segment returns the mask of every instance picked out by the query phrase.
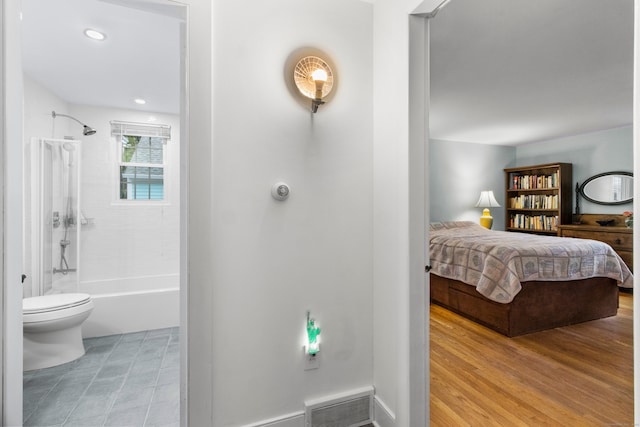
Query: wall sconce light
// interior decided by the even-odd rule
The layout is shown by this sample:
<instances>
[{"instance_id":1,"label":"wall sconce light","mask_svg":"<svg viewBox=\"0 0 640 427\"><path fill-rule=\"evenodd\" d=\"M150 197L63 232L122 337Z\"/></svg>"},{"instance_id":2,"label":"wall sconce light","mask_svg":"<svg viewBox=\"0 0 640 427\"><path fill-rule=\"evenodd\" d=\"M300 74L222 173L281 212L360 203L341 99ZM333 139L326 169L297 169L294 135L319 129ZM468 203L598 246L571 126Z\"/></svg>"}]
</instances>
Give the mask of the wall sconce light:
<instances>
[{"instance_id":1,"label":"wall sconce light","mask_svg":"<svg viewBox=\"0 0 640 427\"><path fill-rule=\"evenodd\" d=\"M334 83L334 74L327 62L321 58L316 56L307 56L298 61L294 69L294 81L296 86L302 95L311 99L311 112L316 113L319 106L325 103L323 100L332 90Z\"/></svg>"},{"instance_id":2,"label":"wall sconce light","mask_svg":"<svg viewBox=\"0 0 640 427\"><path fill-rule=\"evenodd\" d=\"M479 207L484 208L483 214L480 218L480 225L488 229L492 228L493 221L493 217L491 216L489 208L494 207L500 207L500 206L491 190L482 191L479 199L475 206L475 207Z\"/></svg>"}]
</instances>

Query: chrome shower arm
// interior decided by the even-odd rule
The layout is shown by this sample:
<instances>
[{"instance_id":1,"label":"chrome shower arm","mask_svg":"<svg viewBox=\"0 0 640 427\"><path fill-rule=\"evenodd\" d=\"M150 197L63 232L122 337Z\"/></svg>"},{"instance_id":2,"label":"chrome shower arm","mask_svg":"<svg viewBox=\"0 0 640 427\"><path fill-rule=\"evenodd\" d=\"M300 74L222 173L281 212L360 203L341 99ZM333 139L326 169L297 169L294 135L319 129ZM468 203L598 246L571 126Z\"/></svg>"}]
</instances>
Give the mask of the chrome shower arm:
<instances>
[{"instance_id":1,"label":"chrome shower arm","mask_svg":"<svg viewBox=\"0 0 640 427\"><path fill-rule=\"evenodd\" d=\"M86 126L85 124L81 122L77 119L69 115L58 113L57 113L54 111L52 111L52 117L55 118L58 116L65 117L69 118L84 126Z\"/></svg>"},{"instance_id":2,"label":"chrome shower arm","mask_svg":"<svg viewBox=\"0 0 640 427\"><path fill-rule=\"evenodd\" d=\"M52 116L54 119L58 116L70 118L83 126L83 133L85 136L90 135L92 135L96 133L95 129L92 128L83 123L74 117L73 117L69 115L57 113L54 111L52 111Z\"/></svg>"}]
</instances>

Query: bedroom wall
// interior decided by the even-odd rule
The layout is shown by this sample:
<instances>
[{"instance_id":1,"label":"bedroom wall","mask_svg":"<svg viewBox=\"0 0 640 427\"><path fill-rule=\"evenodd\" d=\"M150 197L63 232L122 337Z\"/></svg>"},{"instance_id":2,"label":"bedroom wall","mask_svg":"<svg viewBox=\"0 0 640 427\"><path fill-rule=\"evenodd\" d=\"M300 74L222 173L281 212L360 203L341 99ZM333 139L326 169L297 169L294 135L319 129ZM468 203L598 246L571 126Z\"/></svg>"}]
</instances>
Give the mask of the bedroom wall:
<instances>
[{"instance_id":1,"label":"bedroom wall","mask_svg":"<svg viewBox=\"0 0 640 427\"><path fill-rule=\"evenodd\" d=\"M270 1L213 1L213 81L212 141L191 138L191 233L210 232L209 237L196 237L191 248L192 282L199 294L206 294L202 288L211 287L211 306L195 305L211 311L212 323L202 329L212 344L210 358L196 357L191 366L192 372L206 372L209 363L213 380L210 400L212 420L191 420L196 425L235 426L272 421L292 426L303 426L303 401L373 384L372 221L373 134L372 67L372 4L356 0L278 0ZM288 89L286 64L293 51L308 46L324 50L334 62L337 81L335 96L314 115ZM305 334L304 323L307 309L322 327L319 369L304 371L302 345ZM281 203L270 196L271 186L282 179L292 187L289 199ZM200 191L206 192L209 184L211 193L199 200ZM195 181L209 177L211 181L200 184ZM192 323L199 321L194 310Z\"/></svg>"},{"instance_id":2,"label":"bedroom wall","mask_svg":"<svg viewBox=\"0 0 640 427\"><path fill-rule=\"evenodd\" d=\"M430 161L429 165L430 183L430 213L432 222L443 221L472 221L478 223L483 209L474 207L482 190L493 190L496 198L501 207L490 209L494 220L493 230L505 230L504 168L512 166L516 160L516 147L511 147L437 140L430 140Z\"/></svg>"},{"instance_id":3,"label":"bedroom wall","mask_svg":"<svg viewBox=\"0 0 640 427\"><path fill-rule=\"evenodd\" d=\"M490 209L495 222L493 229L504 230L504 168L559 162L567 162L573 164L573 182L581 183L590 176L609 171L633 171L632 127L630 126L536 142L513 147L435 140L431 140L430 179L431 221L462 220L478 221L482 210L474 207L480 192L485 187L493 190L497 200L503 207ZM581 199L580 204L582 213L605 213L620 214L626 210L633 210L633 204L610 206L597 205Z\"/></svg>"},{"instance_id":4,"label":"bedroom wall","mask_svg":"<svg viewBox=\"0 0 640 427\"><path fill-rule=\"evenodd\" d=\"M572 163L574 187L576 182L582 183L589 177L603 172L614 171L633 171L633 126L623 127L527 144L516 147L516 166L522 166L556 162L565 162ZM581 198L580 205L582 213L605 213L620 214L624 211L633 209L633 204L610 206L596 205Z\"/></svg>"}]
</instances>

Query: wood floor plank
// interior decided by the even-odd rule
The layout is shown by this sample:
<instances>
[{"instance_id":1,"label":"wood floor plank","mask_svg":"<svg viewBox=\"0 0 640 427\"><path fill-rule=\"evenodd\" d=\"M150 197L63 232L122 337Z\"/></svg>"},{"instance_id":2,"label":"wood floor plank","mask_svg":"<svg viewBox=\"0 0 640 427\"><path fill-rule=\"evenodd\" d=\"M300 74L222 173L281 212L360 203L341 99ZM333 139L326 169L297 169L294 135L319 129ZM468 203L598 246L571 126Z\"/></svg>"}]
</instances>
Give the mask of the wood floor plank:
<instances>
[{"instance_id":1,"label":"wood floor plank","mask_svg":"<svg viewBox=\"0 0 640 427\"><path fill-rule=\"evenodd\" d=\"M513 338L509 338L436 305L431 306L430 328L431 426L471 425L476 426L572 426L633 425L633 363L632 294L621 293L620 306L617 316Z\"/></svg>"}]
</instances>

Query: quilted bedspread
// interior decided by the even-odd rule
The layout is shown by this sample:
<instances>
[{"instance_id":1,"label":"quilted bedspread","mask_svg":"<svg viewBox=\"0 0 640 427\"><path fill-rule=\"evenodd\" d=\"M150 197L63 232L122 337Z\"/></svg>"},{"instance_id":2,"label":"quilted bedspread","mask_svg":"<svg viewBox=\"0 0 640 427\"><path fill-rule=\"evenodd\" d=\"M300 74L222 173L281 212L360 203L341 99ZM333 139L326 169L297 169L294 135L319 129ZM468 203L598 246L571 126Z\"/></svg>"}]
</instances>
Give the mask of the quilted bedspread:
<instances>
[{"instance_id":1,"label":"quilted bedspread","mask_svg":"<svg viewBox=\"0 0 640 427\"><path fill-rule=\"evenodd\" d=\"M620 287L633 287L633 276L624 262L608 244L593 240L488 230L473 222L460 221L435 223L430 225L430 253L432 272L443 277L460 281L476 287L479 293L496 302L509 303L521 289L521 282L530 281L557 281L576 280L594 277L608 277L617 280Z\"/></svg>"}]
</instances>

